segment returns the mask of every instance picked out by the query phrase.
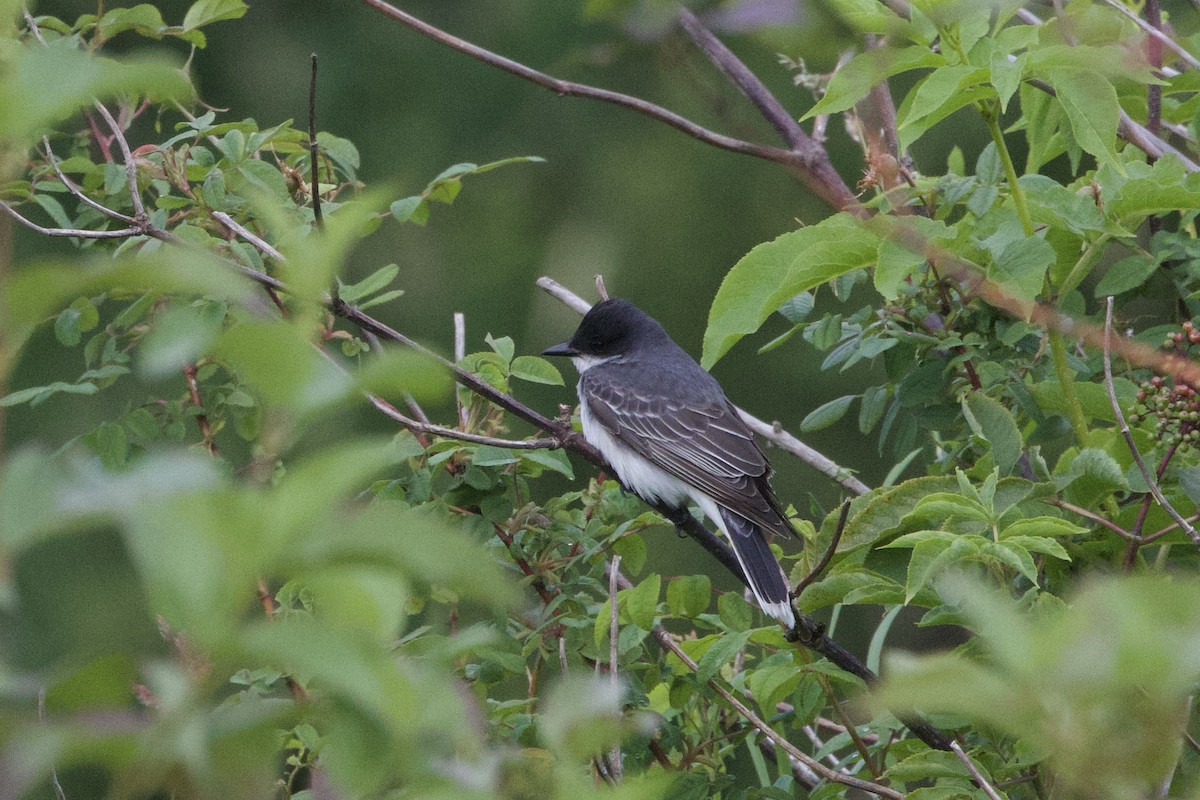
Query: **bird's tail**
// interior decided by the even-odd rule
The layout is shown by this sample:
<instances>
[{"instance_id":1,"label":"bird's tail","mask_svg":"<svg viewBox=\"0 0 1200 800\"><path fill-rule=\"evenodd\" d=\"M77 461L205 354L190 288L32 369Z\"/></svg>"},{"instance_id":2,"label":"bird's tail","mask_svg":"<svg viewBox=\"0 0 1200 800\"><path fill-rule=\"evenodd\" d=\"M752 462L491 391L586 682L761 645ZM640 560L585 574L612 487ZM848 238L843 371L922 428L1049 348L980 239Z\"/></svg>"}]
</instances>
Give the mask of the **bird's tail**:
<instances>
[{"instance_id":1,"label":"bird's tail","mask_svg":"<svg viewBox=\"0 0 1200 800\"><path fill-rule=\"evenodd\" d=\"M795 623L788 586L781 568L758 526L728 509L720 508L724 529L753 594L764 612L783 623L790 629Z\"/></svg>"}]
</instances>

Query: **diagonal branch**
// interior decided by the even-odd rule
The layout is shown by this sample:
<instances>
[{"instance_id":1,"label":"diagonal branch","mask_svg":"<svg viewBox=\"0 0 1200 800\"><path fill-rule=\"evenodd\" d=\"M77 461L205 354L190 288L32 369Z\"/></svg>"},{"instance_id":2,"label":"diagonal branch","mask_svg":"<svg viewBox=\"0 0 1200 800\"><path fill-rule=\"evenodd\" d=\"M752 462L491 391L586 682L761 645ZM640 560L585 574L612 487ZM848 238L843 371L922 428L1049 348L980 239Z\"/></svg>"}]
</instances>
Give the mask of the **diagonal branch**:
<instances>
[{"instance_id":1,"label":"diagonal branch","mask_svg":"<svg viewBox=\"0 0 1200 800\"><path fill-rule=\"evenodd\" d=\"M709 59L756 107L764 118L772 125L791 148L799 152L807 152L822 149L803 129L797 121L752 71L727 47L686 7L680 6L678 10L681 26L696 46L700 48Z\"/></svg>"},{"instance_id":2,"label":"diagonal branch","mask_svg":"<svg viewBox=\"0 0 1200 800\"><path fill-rule=\"evenodd\" d=\"M114 230L100 230L53 228L43 227L23 216L10 205L4 201L0 201L0 208L20 224L45 236L58 237L70 237L86 239L99 239L122 238L139 235L143 232L137 227Z\"/></svg>"},{"instance_id":3,"label":"diagonal branch","mask_svg":"<svg viewBox=\"0 0 1200 800\"><path fill-rule=\"evenodd\" d=\"M1200 547L1200 534L1174 507L1163 494L1156 478L1146 464L1134 440L1117 398L1112 374L1111 357L1113 297L1109 296L1107 300L1104 334L1103 360L1105 384L1109 399L1121 433L1137 466L1155 499L1182 530Z\"/></svg>"},{"instance_id":4,"label":"diagonal branch","mask_svg":"<svg viewBox=\"0 0 1200 800\"><path fill-rule=\"evenodd\" d=\"M429 38L489 65L507 72L563 96L587 98L627 108L670 126L700 141L720 149L752 156L785 166L800 180L835 209L858 210L857 198L832 167L824 150L818 144L813 151L791 150L741 140L715 132L663 107L640 98L601 88L559 79L452 35L382 0L362 0L367 5Z\"/></svg>"}]
</instances>

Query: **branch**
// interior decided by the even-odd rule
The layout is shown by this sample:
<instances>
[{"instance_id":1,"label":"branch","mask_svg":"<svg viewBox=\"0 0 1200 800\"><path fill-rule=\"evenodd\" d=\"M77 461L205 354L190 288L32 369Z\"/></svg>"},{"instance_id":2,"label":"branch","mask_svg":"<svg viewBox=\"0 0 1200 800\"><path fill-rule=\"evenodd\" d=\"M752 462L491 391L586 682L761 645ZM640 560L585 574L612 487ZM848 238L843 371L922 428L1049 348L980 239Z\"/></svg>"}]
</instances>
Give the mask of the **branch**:
<instances>
[{"instance_id":1,"label":"branch","mask_svg":"<svg viewBox=\"0 0 1200 800\"><path fill-rule=\"evenodd\" d=\"M822 149L803 129L797 121L753 72L685 7L679 6L678 11L681 26L692 41L709 59L755 106L763 117L773 126L783 139L793 150L805 152Z\"/></svg>"},{"instance_id":2,"label":"branch","mask_svg":"<svg viewBox=\"0 0 1200 800\"><path fill-rule=\"evenodd\" d=\"M587 98L627 108L659 121L711 146L781 164L835 209L858 209L857 198L829 163L827 153L818 146L819 153L791 150L745 141L714 132L672 111L643 99L600 88L559 79L454 36L399 9L384 0L363 0L367 5L435 41L553 92L558 95Z\"/></svg>"},{"instance_id":3,"label":"branch","mask_svg":"<svg viewBox=\"0 0 1200 800\"><path fill-rule=\"evenodd\" d=\"M1194 69L1200 69L1200 61L1168 36L1142 19L1115 0L1104 0L1105 3L1130 19L1151 37L1174 52L1186 63Z\"/></svg>"},{"instance_id":4,"label":"branch","mask_svg":"<svg viewBox=\"0 0 1200 800\"><path fill-rule=\"evenodd\" d=\"M61 170L56 154L52 150L48 137L44 136L42 140L46 155L59 180L66 186L70 193L89 206L107 216L124 221L131 224L136 224L136 220L132 217L115 211L104 206L91 198Z\"/></svg>"},{"instance_id":5,"label":"branch","mask_svg":"<svg viewBox=\"0 0 1200 800\"><path fill-rule=\"evenodd\" d=\"M982 788L990 800L1003 800L998 792L987 780L977 766L957 742L951 743L951 750L960 760L965 766L977 785Z\"/></svg>"},{"instance_id":6,"label":"branch","mask_svg":"<svg viewBox=\"0 0 1200 800\"><path fill-rule=\"evenodd\" d=\"M100 231L83 229L47 228L39 225L24 217L6 202L0 200L0 209L2 209L19 223L43 235L54 237L70 237L86 239L100 239L123 238L139 235L143 232L137 226L118 230Z\"/></svg>"},{"instance_id":7,"label":"branch","mask_svg":"<svg viewBox=\"0 0 1200 800\"><path fill-rule=\"evenodd\" d=\"M832 479L856 495L866 494L870 489L846 469L801 441L778 425L766 422L735 406L735 410L750 429L779 448L796 456L804 463ZM549 277L538 278L537 285L549 294L580 314L586 314L591 306L582 298Z\"/></svg>"},{"instance_id":8,"label":"branch","mask_svg":"<svg viewBox=\"0 0 1200 800\"><path fill-rule=\"evenodd\" d=\"M832 535L830 544L819 561L811 570L790 592L793 599L798 598L805 588L818 578L827 566L836 552L837 547L844 532L851 505L851 501L845 501L842 506L837 525Z\"/></svg>"},{"instance_id":9,"label":"branch","mask_svg":"<svg viewBox=\"0 0 1200 800\"><path fill-rule=\"evenodd\" d=\"M118 143L124 161L134 213L134 220L140 223L149 219L144 207L138 186L137 177L137 167L128 142L121 127L108 110L105 105L95 100L93 105L104 118Z\"/></svg>"},{"instance_id":10,"label":"branch","mask_svg":"<svg viewBox=\"0 0 1200 800\"><path fill-rule=\"evenodd\" d=\"M1105 335L1103 353L1105 384L1109 399L1121 433L1136 464L1156 501L1200 549L1200 535L1185 518L1183 518L1163 494L1155 477L1147 466L1135 442L1116 395L1111 366L1111 352L1113 299L1111 295L1107 299L1104 331Z\"/></svg>"}]
</instances>

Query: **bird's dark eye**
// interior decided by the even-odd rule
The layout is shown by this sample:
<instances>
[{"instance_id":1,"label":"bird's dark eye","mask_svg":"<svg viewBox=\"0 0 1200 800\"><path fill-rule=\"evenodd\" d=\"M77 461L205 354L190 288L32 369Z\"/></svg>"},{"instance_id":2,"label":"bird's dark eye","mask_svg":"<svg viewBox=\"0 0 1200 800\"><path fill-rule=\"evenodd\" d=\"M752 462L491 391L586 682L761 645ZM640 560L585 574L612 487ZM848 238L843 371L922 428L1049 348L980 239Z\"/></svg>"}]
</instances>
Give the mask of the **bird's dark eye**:
<instances>
[{"instance_id":1,"label":"bird's dark eye","mask_svg":"<svg viewBox=\"0 0 1200 800\"><path fill-rule=\"evenodd\" d=\"M594 335L596 336L591 337L591 345L593 349L599 349L603 347L606 343L605 337L598 335Z\"/></svg>"}]
</instances>

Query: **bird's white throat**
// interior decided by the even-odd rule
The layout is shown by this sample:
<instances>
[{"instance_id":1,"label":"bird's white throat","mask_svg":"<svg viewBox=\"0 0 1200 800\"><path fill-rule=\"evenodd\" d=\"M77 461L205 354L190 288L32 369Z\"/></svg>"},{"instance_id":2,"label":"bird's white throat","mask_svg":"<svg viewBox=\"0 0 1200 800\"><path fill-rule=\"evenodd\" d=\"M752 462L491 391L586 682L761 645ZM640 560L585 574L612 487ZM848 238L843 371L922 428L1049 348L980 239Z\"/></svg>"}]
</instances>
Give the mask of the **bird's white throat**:
<instances>
[{"instance_id":1,"label":"bird's white throat","mask_svg":"<svg viewBox=\"0 0 1200 800\"><path fill-rule=\"evenodd\" d=\"M578 355L571 358L577 370L581 375L589 369L600 365L612 360L615 356L602 357L589 355Z\"/></svg>"}]
</instances>

